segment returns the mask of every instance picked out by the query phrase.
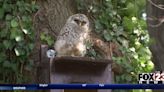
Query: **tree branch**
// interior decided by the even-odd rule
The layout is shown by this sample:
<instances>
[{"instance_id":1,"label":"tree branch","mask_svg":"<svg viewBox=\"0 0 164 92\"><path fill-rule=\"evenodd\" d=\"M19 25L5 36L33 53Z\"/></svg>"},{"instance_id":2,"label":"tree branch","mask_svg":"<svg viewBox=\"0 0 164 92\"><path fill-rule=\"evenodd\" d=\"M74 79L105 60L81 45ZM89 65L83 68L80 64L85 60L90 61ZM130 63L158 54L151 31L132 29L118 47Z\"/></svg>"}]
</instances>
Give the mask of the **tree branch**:
<instances>
[{"instance_id":1,"label":"tree branch","mask_svg":"<svg viewBox=\"0 0 164 92\"><path fill-rule=\"evenodd\" d=\"M153 0L149 0L147 1L156 7L162 10L164 10L164 8L161 6L164 6L164 5L158 5L153 2L151 1Z\"/></svg>"}]
</instances>

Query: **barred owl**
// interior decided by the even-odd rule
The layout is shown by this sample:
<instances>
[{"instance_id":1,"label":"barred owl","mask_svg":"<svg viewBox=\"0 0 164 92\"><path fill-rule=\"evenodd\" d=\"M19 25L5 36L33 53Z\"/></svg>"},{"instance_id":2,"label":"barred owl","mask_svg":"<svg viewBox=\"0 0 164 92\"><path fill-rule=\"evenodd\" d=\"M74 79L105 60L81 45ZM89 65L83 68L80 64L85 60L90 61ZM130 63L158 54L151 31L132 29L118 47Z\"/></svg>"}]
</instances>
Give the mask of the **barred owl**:
<instances>
[{"instance_id":1,"label":"barred owl","mask_svg":"<svg viewBox=\"0 0 164 92\"><path fill-rule=\"evenodd\" d=\"M86 52L86 44L85 44L88 37L89 31L89 21L87 17L85 16L87 15L81 14L77 14L70 16L66 22L66 24L64 26L61 30L59 34L55 43L55 49L57 53L57 56L83 56L81 57L85 56Z\"/></svg>"}]
</instances>

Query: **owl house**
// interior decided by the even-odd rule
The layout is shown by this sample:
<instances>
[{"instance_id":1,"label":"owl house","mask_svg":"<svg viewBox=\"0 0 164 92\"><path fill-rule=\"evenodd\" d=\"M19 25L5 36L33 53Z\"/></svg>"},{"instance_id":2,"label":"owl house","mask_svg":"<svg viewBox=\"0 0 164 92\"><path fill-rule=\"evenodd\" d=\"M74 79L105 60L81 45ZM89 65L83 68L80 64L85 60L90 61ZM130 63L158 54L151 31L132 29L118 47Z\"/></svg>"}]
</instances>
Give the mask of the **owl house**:
<instances>
[{"instance_id":1,"label":"owl house","mask_svg":"<svg viewBox=\"0 0 164 92\"><path fill-rule=\"evenodd\" d=\"M97 84L102 83L107 84L112 83L112 76L111 65L111 61L109 60L99 60L87 58L81 57L58 57L60 58L56 58L52 61L50 73L50 82L54 84L56 83L59 84L67 84L80 83ZM105 90L100 90L102 91L93 91L96 92L110 92L110 89L109 91ZM66 90L65 92L70 92L70 91L70 90ZM72 92L76 92L78 91L74 90L71 91ZM50 91L52 92L56 92L55 90ZM60 90L62 91L58 91L58 92L62 92L64 91ZM84 90L83 92L88 92Z\"/></svg>"},{"instance_id":2,"label":"owl house","mask_svg":"<svg viewBox=\"0 0 164 92\"><path fill-rule=\"evenodd\" d=\"M47 48L45 47L41 47L41 53L43 57L41 57L41 60L42 64L39 68L39 70L41 74L38 75L39 81L37 82L42 83L61 84L72 84L76 83L87 84L112 84L113 82L113 75L112 66L113 62L111 60L105 59L93 59L85 57L56 57L52 60L49 60L45 55ZM83 90L65 89L62 89L58 90L52 90L49 92L111 92L111 90L99 90L101 89L95 90Z\"/></svg>"}]
</instances>

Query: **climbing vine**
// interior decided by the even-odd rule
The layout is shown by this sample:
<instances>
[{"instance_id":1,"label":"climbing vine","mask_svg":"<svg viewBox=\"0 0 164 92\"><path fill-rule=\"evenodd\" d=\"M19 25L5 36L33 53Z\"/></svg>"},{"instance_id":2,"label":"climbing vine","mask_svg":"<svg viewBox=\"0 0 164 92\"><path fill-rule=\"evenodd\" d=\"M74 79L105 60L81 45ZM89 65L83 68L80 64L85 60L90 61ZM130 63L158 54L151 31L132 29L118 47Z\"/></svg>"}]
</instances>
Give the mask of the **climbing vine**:
<instances>
[{"instance_id":1,"label":"climbing vine","mask_svg":"<svg viewBox=\"0 0 164 92\"><path fill-rule=\"evenodd\" d=\"M35 0L0 0L0 76L0 83L24 83L28 78L27 79L24 75L24 70L29 71L31 71L33 64L33 62L29 57L34 47L35 34L34 34L32 15L33 17L34 13L38 8L39 7L35 5Z\"/></svg>"},{"instance_id":2,"label":"climbing vine","mask_svg":"<svg viewBox=\"0 0 164 92\"><path fill-rule=\"evenodd\" d=\"M145 13L145 0L97 0L100 2L85 3L84 0L76 0L78 5L78 9L80 12L87 11L94 19L93 23L94 25L93 31L99 34L104 41L109 42L114 42L119 45L119 49L123 54L123 56L113 56L112 59L119 64L124 68L124 74L116 76L116 83L137 83L137 77L138 73L145 72L149 72L153 69L153 65L150 59L151 54L148 48L149 42L149 38L146 25L145 18L146 14ZM0 0L0 76L0 83L23 83L28 79L24 76L24 69L30 72L33 66L33 61L29 57L34 47L35 33L34 35L33 22L32 17L38 8L35 4L35 0ZM43 33L40 38L50 45L52 45L51 37L47 38L46 34ZM95 57L97 52L92 49L89 55Z\"/></svg>"},{"instance_id":3,"label":"climbing vine","mask_svg":"<svg viewBox=\"0 0 164 92\"><path fill-rule=\"evenodd\" d=\"M121 75L116 76L115 79L116 83L137 83L137 78L139 73L146 72L151 72L153 68L153 64L151 61L151 54L148 48L150 42L148 41L150 40L148 34L146 25L145 0L97 0L97 2L89 3L85 3L85 0L76 0L78 5L78 8L79 12L84 12L91 15L93 19L93 22L94 26L92 30L94 32L99 34L104 41L117 43L119 45L118 49L122 52L123 56L113 56L112 58L114 61L122 66L125 72ZM89 55L96 57L96 51L92 50Z\"/></svg>"}]
</instances>

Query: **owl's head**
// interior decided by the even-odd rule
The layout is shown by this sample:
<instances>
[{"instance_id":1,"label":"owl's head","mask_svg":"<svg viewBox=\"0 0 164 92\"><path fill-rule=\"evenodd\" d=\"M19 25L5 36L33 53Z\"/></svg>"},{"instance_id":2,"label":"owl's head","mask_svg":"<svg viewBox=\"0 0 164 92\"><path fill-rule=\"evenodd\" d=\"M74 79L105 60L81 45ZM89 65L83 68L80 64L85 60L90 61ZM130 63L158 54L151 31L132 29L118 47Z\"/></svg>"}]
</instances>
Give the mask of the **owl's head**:
<instances>
[{"instance_id":1,"label":"owl's head","mask_svg":"<svg viewBox=\"0 0 164 92\"><path fill-rule=\"evenodd\" d=\"M89 21L86 15L82 14L75 14L71 16L70 16L67 21L67 23L72 23L82 28L82 29L86 29L84 30L89 31Z\"/></svg>"}]
</instances>

